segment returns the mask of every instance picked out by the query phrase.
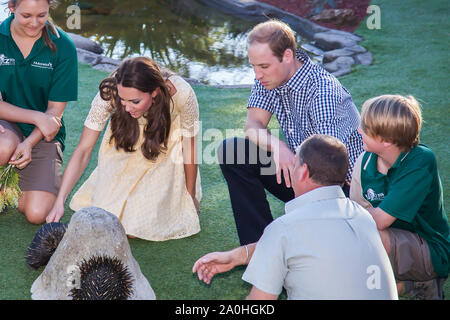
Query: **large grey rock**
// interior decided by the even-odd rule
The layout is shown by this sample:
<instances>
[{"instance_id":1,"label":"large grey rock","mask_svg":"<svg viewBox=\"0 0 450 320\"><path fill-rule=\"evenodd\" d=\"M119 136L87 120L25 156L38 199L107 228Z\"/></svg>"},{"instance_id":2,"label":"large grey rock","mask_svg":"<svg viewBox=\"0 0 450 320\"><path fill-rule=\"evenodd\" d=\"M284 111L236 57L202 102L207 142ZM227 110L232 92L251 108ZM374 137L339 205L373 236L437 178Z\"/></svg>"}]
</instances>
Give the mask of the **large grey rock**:
<instances>
[{"instance_id":1,"label":"large grey rock","mask_svg":"<svg viewBox=\"0 0 450 320\"><path fill-rule=\"evenodd\" d=\"M103 56L83 49L77 48L78 61L82 63L86 63L92 65L96 69L104 71L111 72L117 68L120 64L122 60L118 60Z\"/></svg>"},{"instance_id":2,"label":"large grey rock","mask_svg":"<svg viewBox=\"0 0 450 320\"><path fill-rule=\"evenodd\" d=\"M345 31L333 29L328 29L326 32L329 34L333 35L338 35L343 36L350 39L354 40L358 42L364 39L360 36L356 34Z\"/></svg>"},{"instance_id":3,"label":"large grey rock","mask_svg":"<svg viewBox=\"0 0 450 320\"><path fill-rule=\"evenodd\" d=\"M337 77L340 76L347 74L351 72L351 68L355 61L352 57L344 56L343 57L339 57L335 60L333 62L327 63L323 65L326 70L330 72Z\"/></svg>"},{"instance_id":4,"label":"large grey rock","mask_svg":"<svg viewBox=\"0 0 450 320\"><path fill-rule=\"evenodd\" d=\"M104 50L98 43L80 35L79 35L72 33L67 33L73 41L77 49L78 48L83 49L97 54L101 54L105 51Z\"/></svg>"},{"instance_id":5,"label":"large grey rock","mask_svg":"<svg viewBox=\"0 0 450 320\"><path fill-rule=\"evenodd\" d=\"M77 211L72 217L65 234L41 275L36 279L31 288L32 300L71 300L70 292L75 283L79 283L79 279L73 277L79 276L78 269L83 260L87 260L94 256L105 256L118 258L131 274L133 292L129 300L152 300L156 299L154 292L148 281L142 273L138 264L132 255L124 229L117 217L100 208L90 207Z\"/></svg>"},{"instance_id":6,"label":"large grey rock","mask_svg":"<svg viewBox=\"0 0 450 320\"><path fill-rule=\"evenodd\" d=\"M362 53L355 56L355 60L360 64L365 65L371 65L373 60L372 54L369 52L364 52L366 53Z\"/></svg>"},{"instance_id":7,"label":"large grey rock","mask_svg":"<svg viewBox=\"0 0 450 320\"><path fill-rule=\"evenodd\" d=\"M354 46L337 49L325 52L323 55L323 62L325 63L330 62L341 56L353 56L353 55L366 52L365 48L359 45L354 45Z\"/></svg>"},{"instance_id":8,"label":"large grey rock","mask_svg":"<svg viewBox=\"0 0 450 320\"><path fill-rule=\"evenodd\" d=\"M304 50L318 56L322 56L324 55L324 51L319 48L316 47L308 43L303 43L299 46Z\"/></svg>"},{"instance_id":9,"label":"large grey rock","mask_svg":"<svg viewBox=\"0 0 450 320\"><path fill-rule=\"evenodd\" d=\"M316 43L316 45L324 50L331 50L340 48L349 47L357 45L357 41L353 35L349 33L347 34L331 32L319 32L314 35L314 40Z\"/></svg>"},{"instance_id":10,"label":"large grey rock","mask_svg":"<svg viewBox=\"0 0 450 320\"><path fill-rule=\"evenodd\" d=\"M78 61L82 63L85 63L93 65L98 64L101 60L101 56L92 52L86 50L84 49L79 48L75 49L77 50Z\"/></svg>"}]
</instances>

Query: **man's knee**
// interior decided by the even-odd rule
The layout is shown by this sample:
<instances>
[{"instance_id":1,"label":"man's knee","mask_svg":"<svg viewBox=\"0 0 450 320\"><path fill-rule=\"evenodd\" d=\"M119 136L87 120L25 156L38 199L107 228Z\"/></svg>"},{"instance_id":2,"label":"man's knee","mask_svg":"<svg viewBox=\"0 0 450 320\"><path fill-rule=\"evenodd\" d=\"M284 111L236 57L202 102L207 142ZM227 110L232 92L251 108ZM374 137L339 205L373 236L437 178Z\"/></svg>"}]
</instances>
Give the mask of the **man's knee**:
<instances>
[{"instance_id":1,"label":"man's knee","mask_svg":"<svg viewBox=\"0 0 450 320\"><path fill-rule=\"evenodd\" d=\"M218 159L220 166L223 167L229 165L235 164L235 161L234 161L236 153L236 145L243 143L238 141L242 140L245 144L245 140L241 138L233 137L235 138L230 138L223 140L221 144L219 146L217 151Z\"/></svg>"},{"instance_id":2,"label":"man's knee","mask_svg":"<svg viewBox=\"0 0 450 320\"><path fill-rule=\"evenodd\" d=\"M219 145L218 152L217 151L219 163L221 167L231 165L257 164L261 155L257 155L260 149L253 143L247 139L243 138L236 137L225 140Z\"/></svg>"}]
</instances>

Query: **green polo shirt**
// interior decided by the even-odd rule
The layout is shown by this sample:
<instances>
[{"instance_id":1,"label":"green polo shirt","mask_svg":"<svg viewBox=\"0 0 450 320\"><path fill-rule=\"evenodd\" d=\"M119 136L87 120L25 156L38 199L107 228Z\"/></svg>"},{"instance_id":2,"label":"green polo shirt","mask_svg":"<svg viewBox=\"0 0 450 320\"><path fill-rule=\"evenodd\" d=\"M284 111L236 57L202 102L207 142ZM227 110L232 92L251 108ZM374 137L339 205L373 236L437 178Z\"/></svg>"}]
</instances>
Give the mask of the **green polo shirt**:
<instances>
[{"instance_id":1,"label":"green polo shirt","mask_svg":"<svg viewBox=\"0 0 450 320\"><path fill-rule=\"evenodd\" d=\"M45 44L42 37L36 41L29 56L25 59L11 36L10 25L14 15L12 15L0 25L0 90L4 101L19 107L44 112L48 109L48 101L65 102L77 100L78 90L78 67L76 47L66 33L59 29L59 38L50 32L50 38L55 43L57 50L56 55ZM22 123L17 123L25 136L29 136L34 129L34 125ZM63 119L62 126L54 140L61 142L63 150L66 131Z\"/></svg>"},{"instance_id":2,"label":"green polo shirt","mask_svg":"<svg viewBox=\"0 0 450 320\"><path fill-rule=\"evenodd\" d=\"M450 263L450 235L448 219L445 213L443 201L443 193L435 156L431 149L421 144L407 153L401 153L395 163L388 171L386 175L381 173L377 169L377 162L378 156L374 153L365 152L361 165L361 185L364 198L370 202L373 207L378 207L397 219L390 227L407 230L418 234L427 241L430 249L431 259L435 272L440 276L448 276Z\"/></svg>"}]
</instances>

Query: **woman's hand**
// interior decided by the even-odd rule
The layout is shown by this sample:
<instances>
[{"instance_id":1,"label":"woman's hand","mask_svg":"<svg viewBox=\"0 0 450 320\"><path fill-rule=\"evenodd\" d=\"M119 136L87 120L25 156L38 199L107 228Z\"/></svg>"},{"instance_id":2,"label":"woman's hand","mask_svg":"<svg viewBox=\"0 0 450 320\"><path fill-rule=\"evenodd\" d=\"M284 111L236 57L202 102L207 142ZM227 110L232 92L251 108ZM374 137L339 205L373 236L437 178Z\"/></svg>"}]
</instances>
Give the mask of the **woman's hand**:
<instances>
[{"instance_id":1,"label":"woman's hand","mask_svg":"<svg viewBox=\"0 0 450 320\"><path fill-rule=\"evenodd\" d=\"M64 213L64 203L57 199L53 207L49 213L46 218L46 223L57 222L61 219Z\"/></svg>"},{"instance_id":2,"label":"woman's hand","mask_svg":"<svg viewBox=\"0 0 450 320\"><path fill-rule=\"evenodd\" d=\"M9 163L10 164L18 168L18 169L22 169L26 167L32 160L31 154L32 148L32 147L27 140L22 141L24 142L19 143Z\"/></svg>"}]
</instances>

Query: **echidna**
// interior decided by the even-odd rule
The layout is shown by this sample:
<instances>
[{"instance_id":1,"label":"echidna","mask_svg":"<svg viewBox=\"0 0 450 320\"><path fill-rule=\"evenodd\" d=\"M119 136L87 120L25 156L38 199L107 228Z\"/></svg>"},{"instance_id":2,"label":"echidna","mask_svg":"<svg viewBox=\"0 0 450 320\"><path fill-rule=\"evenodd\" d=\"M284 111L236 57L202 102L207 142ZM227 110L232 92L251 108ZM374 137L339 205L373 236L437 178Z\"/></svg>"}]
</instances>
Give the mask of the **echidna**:
<instances>
[{"instance_id":1,"label":"echidna","mask_svg":"<svg viewBox=\"0 0 450 320\"><path fill-rule=\"evenodd\" d=\"M125 267L117 257L112 258L107 256L95 256L87 260L83 260L80 267L80 277L79 288L72 288L70 295L74 300L125 300L131 296L133 292L132 284L133 279L126 266Z\"/></svg>"},{"instance_id":2,"label":"echidna","mask_svg":"<svg viewBox=\"0 0 450 320\"><path fill-rule=\"evenodd\" d=\"M30 245L27 250L25 258L27 263L31 268L36 269L47 264L63 237L66 231L68 224L56 222L52 222L43 225L37 232Z\"/></svg>"}]
</instances>

